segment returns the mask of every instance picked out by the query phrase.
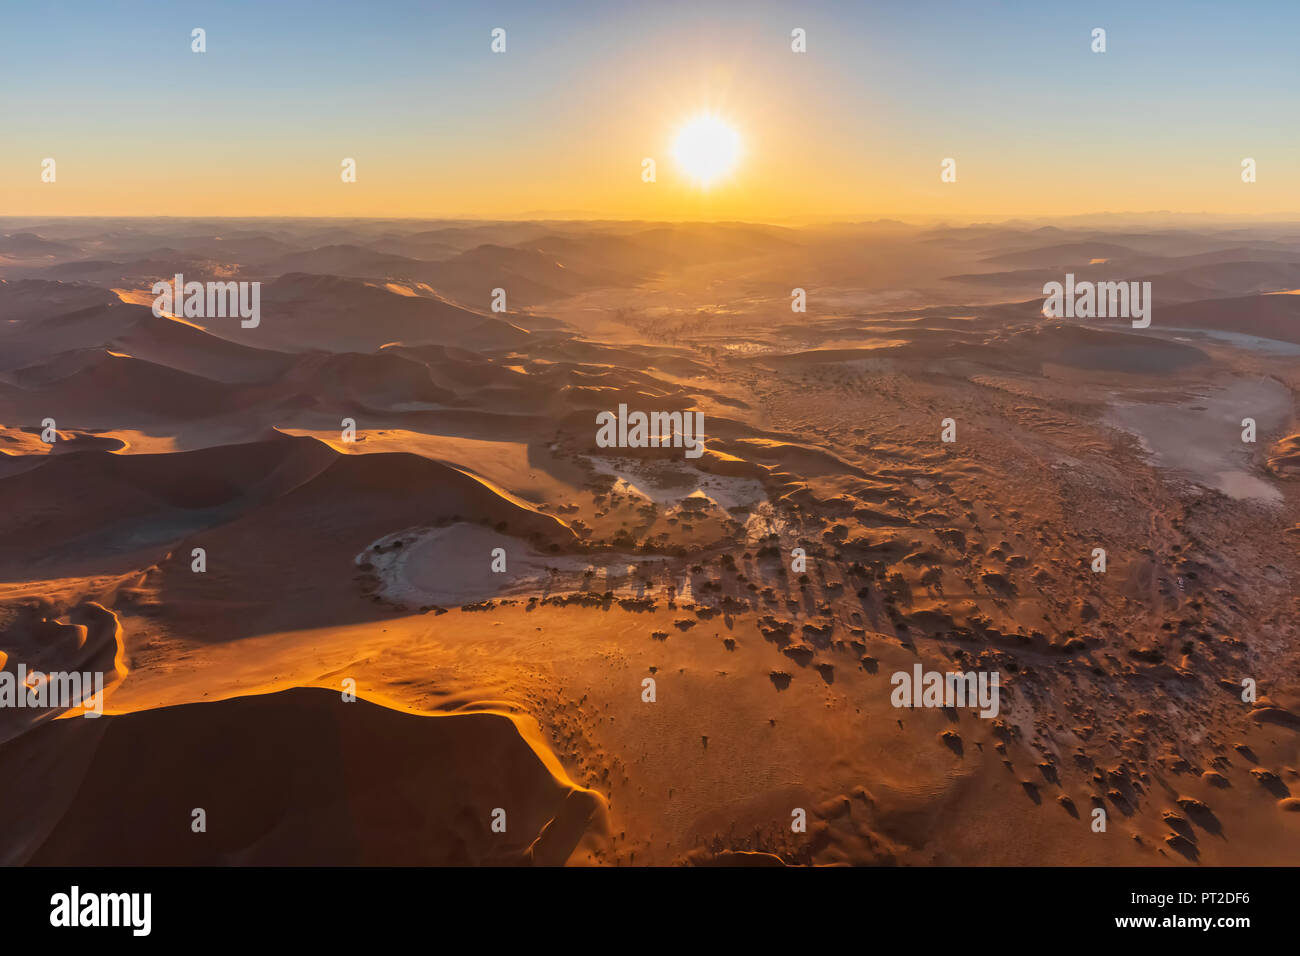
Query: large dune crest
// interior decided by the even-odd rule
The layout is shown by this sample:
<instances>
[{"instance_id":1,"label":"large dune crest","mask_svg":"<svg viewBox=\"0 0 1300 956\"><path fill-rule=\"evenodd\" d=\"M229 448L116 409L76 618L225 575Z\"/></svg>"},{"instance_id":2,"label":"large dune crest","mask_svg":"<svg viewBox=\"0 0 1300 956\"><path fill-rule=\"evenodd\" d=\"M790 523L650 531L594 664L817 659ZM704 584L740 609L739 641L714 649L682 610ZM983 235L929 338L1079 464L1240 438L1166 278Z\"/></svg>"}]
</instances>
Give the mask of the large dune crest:
<instances>
[{"instance_id":1,"label":"large dune crest","mask_svg":"<svg viewBox=\"0 0 1300 956\"><path fill-rule=\"evenodd\" d=\"M346 703L339 692L320 688L298 689L51 723L0 747L0 766L15 783L0 796L0 818L25 837L21 848L7 847L4 862L50 865L551 865L583 860L600 848L606 826L604 802L598 794L574 784L552 756L537 749L537 734L518 716L485 711L435 715L411 714L362 699ZM43 776L16 781L35 761ZM494 812L503 811L504 832L493 831ZM203 810L205 832L195 832L195 810Z\"/></svg>"}]
</instances>

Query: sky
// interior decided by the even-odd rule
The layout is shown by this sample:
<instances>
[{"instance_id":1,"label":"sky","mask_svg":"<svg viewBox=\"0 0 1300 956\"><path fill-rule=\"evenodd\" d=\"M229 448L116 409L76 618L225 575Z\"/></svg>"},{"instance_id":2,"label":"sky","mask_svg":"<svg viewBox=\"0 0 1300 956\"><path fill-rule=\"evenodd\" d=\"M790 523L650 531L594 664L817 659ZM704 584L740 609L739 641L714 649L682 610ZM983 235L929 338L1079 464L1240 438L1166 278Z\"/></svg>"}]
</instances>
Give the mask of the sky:
<instances>
[{"instance_id":1,"label":"sky","mask_svg":"<svg viewBox=\"0 0 1300 956\"><path fill-rule=\"evenodd\" d=\"M811 219L1044 217L1153 210L1248 217L1300 214L1300 56L1300 2L970 2L922 0L771 3L764 0L624 2L432 2L60 0L51 4L0 0L0 216L93 215L722 219L781 222ZM722 118L741 138L742 155L730 176L704 189L673 161L673 136L688 120L704 111ZM205 29L207 52L191 52L191 31ZM1242 159L1257 163L1257 182L1242 183ZM806 30L806 53L791 51L793 29ZM492 53L492 30L505 29L506 52ZM941 163L955 160L956 182L941 182ZM1106 53L1091 51L1097 27L1106 29ZM356 161L356 182L340 178L344 158ZM42 162L55 159L55 182L42 182ZM645 158L655 159L655 182L642 181Z\"/></svg>"}]
</instances>

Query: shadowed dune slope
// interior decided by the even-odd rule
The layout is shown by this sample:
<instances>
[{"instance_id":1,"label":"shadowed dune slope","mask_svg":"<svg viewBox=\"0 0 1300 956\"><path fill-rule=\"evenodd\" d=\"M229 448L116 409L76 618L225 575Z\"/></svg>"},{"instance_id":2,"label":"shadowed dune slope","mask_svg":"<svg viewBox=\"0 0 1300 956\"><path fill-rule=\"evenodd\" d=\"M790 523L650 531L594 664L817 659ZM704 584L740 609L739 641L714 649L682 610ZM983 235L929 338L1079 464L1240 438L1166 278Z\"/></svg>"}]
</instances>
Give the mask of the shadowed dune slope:
<instances>
[{"instance_id":1,"label":"shadowed dune slope","mask_svg":"<svg viewBox=\"0 0 1300 956\"><path fill-rule=\"evenodd\" d=\"M1172 327L1220 330L1288 342L1300 343L1300 295L1265 294L1187 303L1170 310L1162 319L1162 323Z\"/></svg>"},{"instance_id":2,"label":"shadowed dune slope","mask_svg":"<svg viewBox=\"0 0 1300 956\"><path fill-rule=\"evenodd\" d=\"M598 839L604 825L604 802L596 793L574 786L551 755L534 744L532 729L508 715L486 712L432 715L405 713L362 700L346 703L336 691L299 687L282 692L88 719L53 721L0 748L0 772L14 784L0 793L0 807L9 837L0 851L2 862L41 865L315 865L564 864L587 839ZM194 810L203 809L207 832L193 832ZM505 812L505 832L492 831L493 812Z\"/></svg>"},{"instance_id":3,"label":"shadowed dune slope","mask_svg":"<svg viewBox=\"0 0 1300 956\"><path fill-rule=\"evenodd\" d=\"M47 416L76 423L79 427L110 428L127 421L137 425L167 421L201 419L249 406L252 400L238 388L169 367L102 350L89 350L77 353L63 353L50 363L9 375L16 385L0 384L0 413L8 420L34 424Z\"/></svg>"},{"instance_id":4,"label":"shadowed dune slope","mask_svg":"<svg viewBox=\"0 0 1300 956\"><path fill-rule=\"evenodd\" d=\"M359 280L330 275L289 273L263 285L261 304L262 322L255 328L243 328L237 320L211 320L207 329L215 335L253 347L290 350L373 351L388 343L400 341L479 349L508 348L527 343L530 334L506 322L432 298L403 296ZM484 309L490 304L491 288L483 289L482 302Z\"/></svg>"},{"instance_id":5,"label":"shadowed dune slope","mask_svg":"<svg viewBox=\"0 0 1300 956\"><path fill-rule=\"evenodd\" d=\"M46 458L40 466L0 480L0 500L23 501L25 507L0 513L0 580L18 580L36 572L52 576L115 572L161 559L165 550L207 528L208 532L188 540L184 556L187 577L189 545L226 546L241 555L247 547L264 556L283 552L284 561L319 561L325 553L336 554L339 567L350 571L355 553L392 528L459 516L492 524L503 522L525 535L535 532L548 540L570 540L574 533L555 518L524 508L467 474L440 463L402 452L346 456L313 438L280 436L265 441L162 455L119 455L104 451L75 452ZM246 560L238 562L242 571L259 576Z\"/></svg>"},{"instance_id":6,"label":"shadowed dune slope","mask_svg":"<svg viewBox=\"0 0 1300 956\"><path fill-rule=\"evenodd\" d=\"M118 300L111 291L91 285L35 279L0 279L0 310L7 319L24 321L54 315L61 315L96 307L107 307Z\"/></svg>"}]
</instances>

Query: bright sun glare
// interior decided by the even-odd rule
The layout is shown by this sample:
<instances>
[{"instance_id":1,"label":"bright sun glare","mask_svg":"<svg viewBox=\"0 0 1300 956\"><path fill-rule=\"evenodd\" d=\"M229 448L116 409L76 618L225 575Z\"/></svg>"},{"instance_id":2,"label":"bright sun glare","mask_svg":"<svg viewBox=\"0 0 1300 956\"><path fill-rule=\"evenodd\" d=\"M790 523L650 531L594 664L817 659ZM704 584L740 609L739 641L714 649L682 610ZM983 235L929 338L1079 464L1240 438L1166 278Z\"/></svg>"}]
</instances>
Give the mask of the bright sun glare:
<instances>
[{"instance_id":1,"label":"bright sun glare","mask_svg":"<svg viewBox=\"0 0 1300 956\"><path fill-rule=\"evenodd\" d=\"M702 114L691 119L678 131L673 147L673 155L680 168L693 180L702 187L710 186L722 178L732 170L738 161L741 149L740 138L737 132L723 120L713 114Z\"/></svg>"}]
</instances>

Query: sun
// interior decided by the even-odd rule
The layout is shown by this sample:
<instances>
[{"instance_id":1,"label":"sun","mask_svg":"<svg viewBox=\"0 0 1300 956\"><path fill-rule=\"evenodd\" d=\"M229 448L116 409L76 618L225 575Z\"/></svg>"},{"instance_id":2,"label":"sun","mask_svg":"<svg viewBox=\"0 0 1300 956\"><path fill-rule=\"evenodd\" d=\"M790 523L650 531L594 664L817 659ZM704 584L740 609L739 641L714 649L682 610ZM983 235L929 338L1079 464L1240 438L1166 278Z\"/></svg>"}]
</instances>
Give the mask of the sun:
<instances>
[{"instance_id":1,"label":"sun","mask_svg":"<svg viewBox=\"0 0 1300 956\"><path fill-rule=\"evenodd\" d=\"M678 131L671 151L678 165L690 179L705 188L713 185L732 171L740 158L741 142L738 132L721 118L712 114L701 114L690 119Z\"/></svg>"}]
</instances>

